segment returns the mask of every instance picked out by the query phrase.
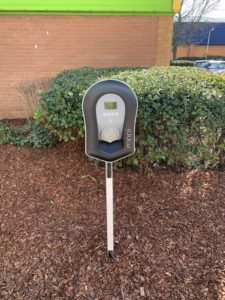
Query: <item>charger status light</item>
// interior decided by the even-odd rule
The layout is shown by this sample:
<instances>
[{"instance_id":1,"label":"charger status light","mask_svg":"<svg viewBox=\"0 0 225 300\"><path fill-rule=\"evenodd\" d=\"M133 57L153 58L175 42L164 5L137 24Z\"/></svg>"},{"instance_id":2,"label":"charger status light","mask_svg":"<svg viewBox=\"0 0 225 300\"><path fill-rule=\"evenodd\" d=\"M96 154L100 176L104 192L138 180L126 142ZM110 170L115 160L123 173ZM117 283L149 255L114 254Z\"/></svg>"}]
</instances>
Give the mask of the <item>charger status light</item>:
<instances>
[{"instance_id":1,"label":"charger status light","mask_svg":"<svg viewBox=\"0 0 225 300\"><path fill-rule=\"evenodd\" d=\"M103 116L108 117L120 116L119 115L119 113L117 112L103 112Z\"/></svg>"}]
</instances>

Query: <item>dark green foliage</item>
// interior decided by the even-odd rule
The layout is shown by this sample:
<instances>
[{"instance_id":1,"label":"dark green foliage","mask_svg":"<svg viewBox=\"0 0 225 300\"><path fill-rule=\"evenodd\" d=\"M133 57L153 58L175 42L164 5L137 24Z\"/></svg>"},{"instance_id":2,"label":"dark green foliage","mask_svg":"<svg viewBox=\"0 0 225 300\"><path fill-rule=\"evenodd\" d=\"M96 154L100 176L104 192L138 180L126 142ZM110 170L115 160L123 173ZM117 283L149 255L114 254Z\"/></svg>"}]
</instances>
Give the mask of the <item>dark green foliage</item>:
<instances>
[{"instance_id":1,"label":"dark green foliage","mask_svg":"<svg viewBox=\"0 0 225 300\"><path fill-rule=\"evenodd\" d=\"M137 124L137 150L134 156L125 160L127 165L139 166L143 171L147 171L152 165L161 164L177 166L214 167L218 165L221 155L225 149L225 143L222 137L225 127L225 77L209 73L197 68L156 67L149 69L123 70L117 69L92 69L88 68L63 72L54 79L51 89L42 95L41 103L42 117L60 138L66 141L77 138L84 138L84 128L81 107L82 98L87 88L96 81L103 78L113 78L125 81L133 87L139 99L139 108Z\"/></svg>"},{"instance_id":2,"label":"dark green foliage","mask_svg":"<svg viewBox=\"0 0 225 300\"><path fill-rule=\"evenodd\" d=\"M192 61L201 60L205 60L205 56L203 57L189 56L191 57L180 57L175 60L185 60ZM207 59L210 60L214 60L225 61L225 56L216 56L208 55Z\"/></svg>"},{"instance_id":3,"label":"dark green foliage","mask_svg":"<svg viewBox=\"0 0 225 300\"><path fill-rule=\"evenodd\" d=\"M194 68L172 68L157 68L136 72L131 76L127 73L121 74L115 78L125 81L133 87L138 95L139 101L139 110L137 126L138 132L138 137L137 152L135 156L137 162L146 170L152 163L183 166L190 166L201 167L216 166L219 162L219 158L218 153L225 149L225 141L219 141L221 133L225 128L225 79Z\"/></svg>"},{"instance_id":4,"label":"dark green foliage","mask_svg":"<svg viewBox=\"0 0 225 300\"><path fill-rule=\"evenodd\" d=\"M175 61L171 61L170 65L172 66L187 67L192 67L194 66L194 62L193 61L183 60L173 60Z\"/></svg>"},{"instance_id":5,"label":"dark green foliage","mask_svg":"<svg viewBox=\"0 0 225 300\"><path fill-rule=\"evenodd\" d=\"M58 141L58 139L55 134L55 133L52 132L46 124L43 124L36 121L33 121L31 124L31 130L28 136L29 143L27 144L35 148L47 147L55 145Z\"/></svg>"},{"instance_id":6,"label":"dark green foliage","mask_svg":"<svg viewBox=\"0 0 225 300\"><path fill-rule=\"evenodd\" d=\"M36 121L32 120L23 125L19 126L15 126L10 124L0 123L0 144L4 144L9 143L14 144L18 146L30 146L36 148L44 147L48 147L56 144L57 140L56 135L52 133L52 131L48 128L46 124L42 124Z\"/></svg>"}]
</instances>

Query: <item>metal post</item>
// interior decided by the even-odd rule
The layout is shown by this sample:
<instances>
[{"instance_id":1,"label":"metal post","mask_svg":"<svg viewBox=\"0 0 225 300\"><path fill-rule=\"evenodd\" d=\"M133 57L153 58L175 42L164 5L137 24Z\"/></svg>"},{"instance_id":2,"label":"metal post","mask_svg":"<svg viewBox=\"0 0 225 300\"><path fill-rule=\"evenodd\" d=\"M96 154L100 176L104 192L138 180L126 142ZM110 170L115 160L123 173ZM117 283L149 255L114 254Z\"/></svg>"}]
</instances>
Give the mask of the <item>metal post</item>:
<instances>
[{"instance_id":1,"label":"metal post","mask_svg":"<svg viewBox=\"0 0 225 300\"><path fill-rule=\"evenodd\" d=\"M107 248L108 254L110 258L115 259L114 246L114 238L113 211L113 164L111 163L106 162L106 196L107 216Z\"/></svg>"},{"instance_id":2,"label":"metal post","mask_svg":"<svg viewBox=\"0 0 225 300\"><path fill-rule=\"evenodd\" d=\"M208 39L206 52L206 56L205 58L207 61L208 57L209 46L210 42L211 32L214 31L215 28L211 28L210 32L209 30Z\"/></svg>"}]
</instances>

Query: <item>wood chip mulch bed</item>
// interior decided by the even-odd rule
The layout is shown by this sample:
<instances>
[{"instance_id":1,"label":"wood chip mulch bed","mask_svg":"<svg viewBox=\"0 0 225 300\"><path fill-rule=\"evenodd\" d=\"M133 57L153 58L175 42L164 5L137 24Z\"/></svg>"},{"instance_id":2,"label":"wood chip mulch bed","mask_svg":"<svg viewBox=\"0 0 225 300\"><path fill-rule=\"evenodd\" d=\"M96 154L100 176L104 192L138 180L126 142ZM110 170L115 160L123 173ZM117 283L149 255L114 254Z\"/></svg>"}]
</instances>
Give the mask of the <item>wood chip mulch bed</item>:
<instances>
[{"instance_id":1,"label":"wood chip mulch bed","mask_svg":"<svg viewBox=\"0 0 225 300\"><path fill-rule=\"evenodd\" d=\"M213 172L191 171L179 174L167 171L144 175L130 171L116 172L114 177L115 191L115 232L117 260L112 262L106 257L105 194L105 178L104 167L97 167L89 163L84 154L83 146L75 143L70 143L47 149L37 149L21 148L9 145L0 145L0 299L95 299L114 300L118 299L187 300L225 300L225 172Z\"/></svg>"}]
</instances>

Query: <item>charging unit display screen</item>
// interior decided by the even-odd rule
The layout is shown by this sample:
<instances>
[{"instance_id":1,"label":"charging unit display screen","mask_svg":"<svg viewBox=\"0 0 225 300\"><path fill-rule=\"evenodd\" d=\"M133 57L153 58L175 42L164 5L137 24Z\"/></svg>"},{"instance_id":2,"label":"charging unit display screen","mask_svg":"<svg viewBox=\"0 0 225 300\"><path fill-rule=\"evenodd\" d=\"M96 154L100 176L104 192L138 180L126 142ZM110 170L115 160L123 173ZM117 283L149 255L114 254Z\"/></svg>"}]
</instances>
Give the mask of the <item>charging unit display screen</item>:
<instances>
[{"instance_id":1,"label":"charging unit display screen","mask_svg":"<svg viewBox=\"0 0 225 300\"><path fill-rule=\"evenodd\" d=\"M117 108L117 102L105 102L104 104L104 108L107 110L116 110Z\"/></svg>"}]
</instances>

